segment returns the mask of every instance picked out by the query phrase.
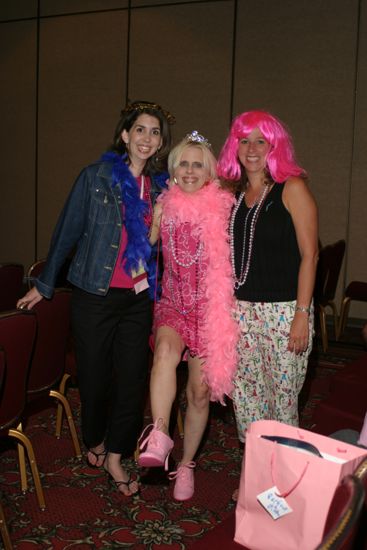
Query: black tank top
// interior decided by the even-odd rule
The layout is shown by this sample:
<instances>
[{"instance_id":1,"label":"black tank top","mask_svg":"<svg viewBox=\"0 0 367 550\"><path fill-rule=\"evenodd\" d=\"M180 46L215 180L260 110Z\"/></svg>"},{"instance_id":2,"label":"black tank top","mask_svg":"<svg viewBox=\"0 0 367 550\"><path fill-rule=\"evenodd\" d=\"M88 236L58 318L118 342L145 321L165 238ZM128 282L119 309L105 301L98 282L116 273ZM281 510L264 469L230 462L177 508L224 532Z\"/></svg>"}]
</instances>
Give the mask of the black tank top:
<instances>
[{"instance_id":1,"label":"black tank top","mask_svg":"<svg viewBox=\"0 0 367 550\"><path fill-rule=\"evenodd\" d=\"M296 300L300 255L294 227L291 216L283 204L282 197L284 185L275 183L264 201L256 223L249 271L245 284L235 291L236 297L240 300L255 302L275 302ZM236 276L240 275L244 233L244 225L246 216L250 210L243 199L236 215L233 231L234 237ZM246 234L246 244L244 264L246 265L251 220L256 210L256 206L249 215Z\"/></svg>"}]
</instances>

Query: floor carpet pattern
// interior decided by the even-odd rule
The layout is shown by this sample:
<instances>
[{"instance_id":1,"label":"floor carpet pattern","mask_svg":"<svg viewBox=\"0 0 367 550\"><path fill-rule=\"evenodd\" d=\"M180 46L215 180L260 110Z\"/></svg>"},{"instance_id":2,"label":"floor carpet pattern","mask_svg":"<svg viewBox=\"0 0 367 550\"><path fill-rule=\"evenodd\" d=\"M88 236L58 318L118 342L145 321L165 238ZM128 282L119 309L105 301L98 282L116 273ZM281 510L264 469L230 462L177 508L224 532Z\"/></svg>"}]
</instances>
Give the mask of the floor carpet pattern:
<instances>
[{"instance_id":1,"label":"floor carpet pattern","mask_svg":"<svg viewBox=\"0 0 367 550\"><path fill-rule=\"evenodd\" d=\"M177 502L172 497L172 485L161 470L143 474L140 494L129 498L120 495L108 481L103 469L90 468L84 460L75 459L71 439L64 422L62 436L58 441L53 435L55 428L55 408L50 400L50 407L30 415L25 425L25 432L30 438L33 444L46 500L46 509L41 512L38 506L32 478L28 471L29 489L25 495L21 493L16 446L8 440L2 441L0 451L0 494L14 549L24 550L39 549L62 549L85 550L93 548L113 549L186 550L208 530L231 515L235 505L231 497L239 482L242 454L238 441L231 407L212 406L209 426L197 460L194 497L186 502ZM319 401L327 394L330 377L347 363L363 352L362 346L332 346L329 354L323 354L317 345L311 357L307 379L300 399L301 425L307 429L312 426L312 412ZM68 393L78 431L80 427L79 395L76 387L70 387ZM178 458L182 442L176 432L173 459ZM141 474L131 458L125 465L135 475ZM150 421L148 412L146 422Z\"/></svg>"}]
</instances>

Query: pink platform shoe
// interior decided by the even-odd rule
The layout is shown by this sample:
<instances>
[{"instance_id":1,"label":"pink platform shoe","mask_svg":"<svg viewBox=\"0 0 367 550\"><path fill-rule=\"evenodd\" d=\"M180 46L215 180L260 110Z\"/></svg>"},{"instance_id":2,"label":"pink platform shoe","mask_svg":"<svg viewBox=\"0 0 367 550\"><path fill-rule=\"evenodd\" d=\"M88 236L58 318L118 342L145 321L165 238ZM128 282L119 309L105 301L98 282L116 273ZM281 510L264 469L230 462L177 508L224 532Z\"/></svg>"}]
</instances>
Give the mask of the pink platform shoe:
<instances>
[{"instance_id":1,"label":"pink platform shoe","mask_svg":"<svg viewBox=\"0 0 367 550\"><path fill-rule=\"evenodd\" d=\"M152 426L152 428L147 437L142 442L140 446L140 450L143 451L138 458L138 464L142 467L155 467L164 466L166 471L168 470L168 461L170 453L174 445L173 440L161 430L163 423L163 418L158 418L155 423L147 426L142 433L139 439L139 444L147 429Z\"/></svg>"},{"instance_id":2,"label":"pink platform shoe","mask_svg":"<svg viewBox=\"0 0 367 550\"><path fill-rule=\"evenodd\" d=\"M176 480L174 489L173 494L174 498L179 501L184 501L189 499L193 496L194 492L194 472L193 470L197 464L193 461L178 466L177 471L169 473L168 477L171 480L175 479Z\"/></svg>"}]
</instances>

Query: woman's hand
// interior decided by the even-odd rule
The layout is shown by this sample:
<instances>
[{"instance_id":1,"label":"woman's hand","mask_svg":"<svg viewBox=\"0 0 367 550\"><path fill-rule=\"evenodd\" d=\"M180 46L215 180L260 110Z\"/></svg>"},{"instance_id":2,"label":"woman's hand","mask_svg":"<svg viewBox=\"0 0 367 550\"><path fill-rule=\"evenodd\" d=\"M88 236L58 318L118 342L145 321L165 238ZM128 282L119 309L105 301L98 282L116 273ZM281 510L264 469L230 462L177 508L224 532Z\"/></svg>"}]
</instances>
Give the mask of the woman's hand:
<instances>
[{"instance_id":1,"label":"woman's hand","mask_svg":"<svg viewBox=\"0 0 367 550\"><path fill-rule=\"evenodd\" d=\"M42 300L43 297L37 289L38 288L34 287L26 293L27 294L20 299L19 299L16 305L17 309L25 309L29 310L32 309L35 304Z\"/></svg>"},{"instance_id":2,"label":"woman's hand","mask_svg":"<svg viewBox=\"0 0 367 550\"><path fill-rule=\"evenodd\" d=\"M302 353L307 350L308 345L309 341L309 322L308 313L296 311L291 325L288 344L288 350L297 354Z\"/></svg>"}]
</instances>

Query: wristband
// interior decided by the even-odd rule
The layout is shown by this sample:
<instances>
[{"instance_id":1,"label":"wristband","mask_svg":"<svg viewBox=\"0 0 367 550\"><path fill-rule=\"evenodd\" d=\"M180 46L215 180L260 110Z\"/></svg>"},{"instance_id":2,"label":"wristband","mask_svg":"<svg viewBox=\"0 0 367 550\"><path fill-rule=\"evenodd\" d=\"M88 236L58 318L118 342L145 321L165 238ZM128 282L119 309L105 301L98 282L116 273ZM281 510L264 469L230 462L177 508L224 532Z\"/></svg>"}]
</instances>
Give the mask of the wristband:
<instances>
[{"instance_id":1,"label":"wristband","mask_svg":"<svg viewBox=\"0 0 367 550\"><path fill-rule=\"evenodd\" d=\"M295 311L299 311L305 313L310 314L310 307L298 306L296 306Z\"/></svg>"}]
</instances>

